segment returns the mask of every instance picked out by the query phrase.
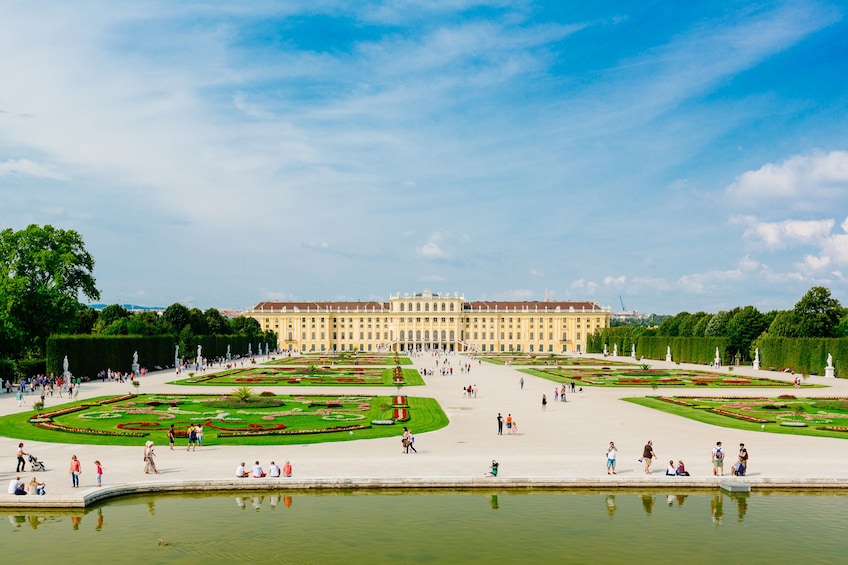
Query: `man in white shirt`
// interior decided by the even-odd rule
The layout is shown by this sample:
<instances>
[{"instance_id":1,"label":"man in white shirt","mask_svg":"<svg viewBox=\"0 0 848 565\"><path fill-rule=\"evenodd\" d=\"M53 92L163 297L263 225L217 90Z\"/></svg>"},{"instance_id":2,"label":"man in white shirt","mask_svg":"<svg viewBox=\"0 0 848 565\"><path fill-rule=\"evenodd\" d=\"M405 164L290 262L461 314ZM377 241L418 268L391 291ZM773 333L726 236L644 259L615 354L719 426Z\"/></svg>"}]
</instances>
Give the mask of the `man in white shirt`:
<instances>
[{"instance_id":1,"label":"man in white shirt","mask_svg":"<svg viewBox=\"0 0 848 565\"><path fill-rule=\"evenodd\" d=\"M235 472L236 477L239 478L243 478L249 476L249 473L246 471L244 462L241 462L237 468Z\"/></svg>"},{"instance_id":2,"label":"man in white shirt","mask_svg":"<svg viewBox=\"0 0 848 565\"><path fill-rule=\"evenodd\" d=\"M274 461L271 461L269 469L269 476L273 478L279 478L281 473L280 466L276 465Z\"/></svg>"},{"instance_id":3,"label":"man in white shirt","mask_svg":"<svg viewBox=\"0 0 848 565\"><path fill-rule=\"evenodd\" d=\"M8 489L8 494L27 494L23 487L25 487L19 476L11 480Z\"/></svg>"},{"instance_id":4,"label":"man in white shirt","mask_svg":"<svg viewBox=\"0 0 848 565\"><path fill-rule=\"evenodd\" d=\"M253 469L253 477L256 478L261 478L266 476L266 475L258 461L256 461L254 466Z\"/></svg>"}]
</instances>

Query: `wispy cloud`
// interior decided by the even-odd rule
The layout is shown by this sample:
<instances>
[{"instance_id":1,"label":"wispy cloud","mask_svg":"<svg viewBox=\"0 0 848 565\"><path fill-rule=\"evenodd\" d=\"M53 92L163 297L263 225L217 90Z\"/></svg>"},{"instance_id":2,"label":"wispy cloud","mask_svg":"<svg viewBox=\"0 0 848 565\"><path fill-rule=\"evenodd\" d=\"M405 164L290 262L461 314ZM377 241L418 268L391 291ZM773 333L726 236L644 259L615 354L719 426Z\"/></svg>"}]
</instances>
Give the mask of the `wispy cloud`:
<instances>
[{"instance_id":1,"label":"wispy cloud","mask_svg":"<svg viewBox=\"0 0 848 565\"><path fill-rule=\"evenodd\" d=\"M8 175L18 175L50 179L64 181L69 179L69 177L56 171L52 166L44 164L36 163L27 159L19 159L15 160L8 160L4 162L0 162L0 177Z\"/></svg>"}]
</instances>

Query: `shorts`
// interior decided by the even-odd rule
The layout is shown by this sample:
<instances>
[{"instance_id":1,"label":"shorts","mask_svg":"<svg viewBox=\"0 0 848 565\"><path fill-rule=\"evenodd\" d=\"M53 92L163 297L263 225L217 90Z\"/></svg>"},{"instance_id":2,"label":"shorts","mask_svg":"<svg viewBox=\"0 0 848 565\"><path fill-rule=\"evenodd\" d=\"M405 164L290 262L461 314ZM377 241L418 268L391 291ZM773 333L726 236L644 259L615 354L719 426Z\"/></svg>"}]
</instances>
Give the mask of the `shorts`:
<instances>
[{"instance_id":1,"label":"shorts","mask_svg":"<svg viewBox=\"0 0 848 565\"><path fill-rule=\"evenodd\" d=\"M714 464L714 468L723 468L723 459L715 459L713 463Z\"/></svg>"},{"instance_id":2,"label":"shorts","mask_svg":"<svg viewBox=\"0 0 848 565\"><path fill-rule=\"evenodd\" d=\"M616 459L612 459L608 458L607 461L607 465L606 465L608 469L615 469L616 463Z\"/></svg>"}]
</instances>

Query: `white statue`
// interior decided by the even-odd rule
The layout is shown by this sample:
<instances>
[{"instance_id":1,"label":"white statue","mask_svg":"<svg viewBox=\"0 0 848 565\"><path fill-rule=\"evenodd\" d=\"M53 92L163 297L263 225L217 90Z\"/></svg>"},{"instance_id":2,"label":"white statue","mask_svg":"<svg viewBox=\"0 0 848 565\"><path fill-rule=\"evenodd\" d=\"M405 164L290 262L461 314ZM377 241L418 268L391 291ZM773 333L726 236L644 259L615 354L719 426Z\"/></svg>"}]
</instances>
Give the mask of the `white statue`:
<instances>
[{"instance_id":1,"label":"white statue","mask_svg":"<svg viewBox=\"0 0 848 565\"><path fill-rule=\"evenodd\" d=\"M833 368L833 359L831 354L829 353L828 352L827 361L827 368Z\"/></svg>"},{"instance_id":2,"label":"white statue","mask_svg":"<svg viewBox=\"0 0 848 565\"><path fill-rule=\"evenodd\" d=\"M202 345L198 345L197 348L197 359L199 363L202 358Z\"/></svg>"},{"instance_id":3,"label":"white statue","mask_svg":"<svg viewBox=\"0 0 848 565\"><path fill-rule=\"evenodd\" d=\"M635 343L632 343L631 346L631 357L634 359L636 359L636 347Z\"/></svg>"},{"instance_id":4,"label":"white statue","mask_svg":"<svg viewBox=\"0 0 848 565\"><path fill-rule=\"evenodd\" d=\"M64 355L63 366L63 371L66 375L69 371L69 363L67 355L65 357Z\"/></svg>"},{"instance_id":5,"label":"white statue","mask_svg":"<svg viewBox=\"0 0 848 565\"><path fill-rule=\"evenodd\" d=\"M759 348L755 348L755 357L753 361L753 366L754 370L759 370L760 368Z\"/></svg>"},{"instance_id":6,"label":"white statue","mask_svg":"<svg viewBox=\"0 0 848 565\"><path fill-rule=\"evenodd\" d=\"M134 351L133 356L133 365L137 365L138 363L138 355L137 351Z\"/></svg>"},{"instance_id":7,"label":"white statue","mask_svg":"<svg viewBox=\"0 0 848 565\"><path fill-rule=\"evenodd\" d=\"M617 343L614 344L613 355L615 357L619 356L618 355Z\"/></svg>"}]
</instances>

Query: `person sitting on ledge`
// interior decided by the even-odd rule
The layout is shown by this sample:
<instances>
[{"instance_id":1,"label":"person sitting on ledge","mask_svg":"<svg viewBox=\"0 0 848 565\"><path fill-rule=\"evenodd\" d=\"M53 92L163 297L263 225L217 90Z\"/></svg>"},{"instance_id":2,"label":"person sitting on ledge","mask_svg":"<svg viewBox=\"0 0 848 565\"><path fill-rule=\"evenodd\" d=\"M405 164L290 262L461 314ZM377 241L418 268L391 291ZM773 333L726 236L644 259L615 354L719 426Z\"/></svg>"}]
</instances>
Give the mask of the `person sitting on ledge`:
<instances>
[{"instance_id":1,"label":"person sitting on ledge","mask_svg":"<svg viewBox=\"0 0 848 565\"><path fill-rule=\"evenodd\" d=\"M19 476L18 476L11 480L8 489L8 494L19 495L26 495L25 484L21 481Z\"/></svg>"},{"instance_id":2,"label":"person sitting on ledge","mask_svg":"<svg viewBox=\"0 0 848 565\"><path fill-rule=\"evenodd\" d=\"M676 476L678 475L677 470L674 464L673 460L670 460L666 471L666 476Z\"/></svg>"},{"instance_id":3,"label":"person sitting on ledge","mask_svg":"<svg viewBox=\"0 0 848 565\"><path fill-rule=\"evenodd\" d=\"M738 460L733 464L732 469L732 475L737 476L745 476L746 472L746 467L742 456L739 456Z\"/></svg>"},{"instance_id":4,"label":"person sitting on ledge","mask_svg":"<svg viewBox=\"0 0 848 565\"><path fill-rule=\"evenodd\" d=\"M268 473L271 478L279 478L281 474L280 466L276 465L274 461L271 461L270 464L269 469L269 473Z\"/></svg>"},{"instance_id":5,"label":"person sitting on ledge","mask_svg":"<svg viewBox=\"0 0 848 565\"><path fill-rule=\"evenodd\" d=\"M496 477L498 474L499 467L499 463L495 460L492 460L491 469L490 471L485 474L485 476L489 476Z\"/></svg>"},{"instance_id":6,"label":"person sitting on ledge","mask_svg":"<svg viewBox=\"0 0 848 565\"><path fill-rule=\"evenodd\" d=\"M237 468L235 472L235 476L238 478L242 478L250 476L249 475L245 468L245 463L241 462Z\"/></svg>"},{"instance_id":7,"label":"person sitting on ledge","mask_svg":"<svg viewBox=\"0 0 848 565\"><path fill-rule=\"evenodd\" d=\"M676 474L679 476L690 476L690 475L685 469L684 462L681 460L679 460L676 470Z\"/></svg>"},{"instance_id":8,"label":"person sitting on ledge","mask_svg":"<svg viewBox=\"0 0 848 565\"><path fill-rule=\"evenodd\" d=\"M291 477L292 475L292 467L291 462L287 460L284 465L283 468L283 476L286 477Z\"/></svg>"},{"instance_id":9,"label":"person sitting on ledge","mask_svg":"<svg viewBox=\"0 0 848 565\"><path fill-rule=\"evenodd\" d=\"M255 464L253 468L253 477L256 478L261 478L266 476L266 474L263 470L259 462L260 461L255 461Z\"/></svg>"}]
</instances>

